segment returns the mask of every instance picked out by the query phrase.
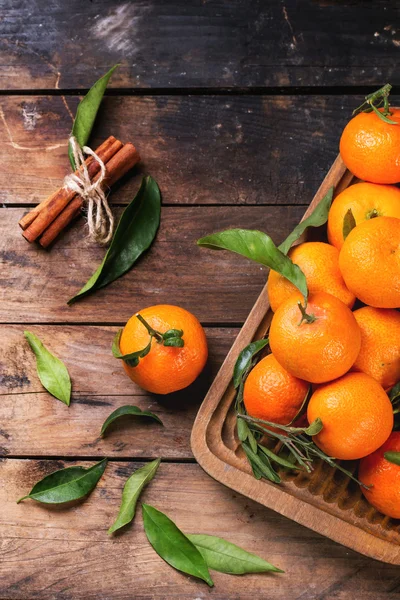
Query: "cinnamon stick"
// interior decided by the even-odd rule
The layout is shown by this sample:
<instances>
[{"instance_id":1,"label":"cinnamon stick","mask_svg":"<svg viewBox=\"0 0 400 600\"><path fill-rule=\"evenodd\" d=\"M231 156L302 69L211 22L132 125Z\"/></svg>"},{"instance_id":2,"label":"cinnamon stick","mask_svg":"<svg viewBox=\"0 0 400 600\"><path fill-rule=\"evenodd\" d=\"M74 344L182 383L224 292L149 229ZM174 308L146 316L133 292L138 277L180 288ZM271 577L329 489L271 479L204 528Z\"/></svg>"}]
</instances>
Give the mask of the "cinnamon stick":
<instances>
[{"instance_id":1,"label":"cinnamon stick","mask_svg":"<svg viewBox=\"0 0 400 600\"><path fill-rule=\"evenodd\" d=\"M104 190L114 184L128 172L140 160L140 156L133 144L127 142L106 164L106 176L102 183L102 187ZM42 247L47 248L56 238L61 232L79 213L83 205L83 201L81 197L77 195L73 199L52 222L40 238L39 242ZM99 178L100 173L93 178L94 182Z\"/></svg>"},{"instance_id":2,"label":"cinnamon stick","mask_svg":"<svg viewBox=\"0 0 400 600\"><path fill-rule=\"evenodd\" d=\"M30 242L35 241L73 198L77 193L73 191L65 188L60 188L58 191L43 202L39 211L40 205L33 210L35 214L34 219L24 231L23 236ZM95 151L101 160L106 164L122 147L122 143L111 136ZM89 176L92 178L100 172L100 166L98 161L91 157L87 164ZM26 219L22 225L20 224L22 228L29 219ZM24 217L28 217L29 213Z\"/></svg>"}]
</instances>

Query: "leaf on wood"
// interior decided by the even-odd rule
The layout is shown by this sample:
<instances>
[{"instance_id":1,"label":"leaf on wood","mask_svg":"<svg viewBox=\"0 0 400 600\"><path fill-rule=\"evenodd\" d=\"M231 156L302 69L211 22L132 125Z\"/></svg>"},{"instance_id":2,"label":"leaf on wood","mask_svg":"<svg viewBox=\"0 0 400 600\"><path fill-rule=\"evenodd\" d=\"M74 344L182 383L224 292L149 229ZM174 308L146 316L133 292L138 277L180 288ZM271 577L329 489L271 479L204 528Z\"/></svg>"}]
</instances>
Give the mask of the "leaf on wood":
<instances>
[{"instance_id":1,"label":"leaf on wood","mask_svg":"<svg viewBox=\"0 0 400 600\"><path fill-rule=\"evenodd\" d=\"M65 468L54 472L36 483L28 495L24 496L17 501L18 503L27 498L33 499L42 503L55 504L59 504L77 500L85 496L94 489L105 470L107 463L106 458L89 468L85 468L81 466L74 466Z\"/></svg>"},{"instance_id":2,"label":"leaf on wood","mask_svg":"<svg viewBox=\"0 0 400 600\"><path fill-rule=\"evenodd\" d=\"M153 241L160 223L161 201L161 196L159 188L153 177L148 176L143 179L139 190L134 199L123 212L112 239L111 244L100 266L80 291L68 301L70 305L85 296L111 283L128 271L134 264L144 251L148 249Z\"/></svg>"},{"instance_id":3,"label":"leaf on wood","mask_svg":"<svg viewBox=\"0 0 400 600\"><path fill-rule=\"evenodd\" d=\"M145 417L152 419L163 425L162 421L156 414L149 411L142 411L139 407L132 405L126 405L118 408L110 414L103 424L101 430L100 435L103 436L106 430L115 420L125 416Z\"/></svg>"},{"instance_id":4,"label":"leaf on wood","mask_svg":"<svg viewBox=\"0 0 400 600\"><path fill-rule=\"evenodd\" d=\"M283 573L281 569L277 568L257 555L248 552L236 545L221 538L209 535L195 534L190 534L186 536L196 547L201 553L209 569L224 573L240 575L248 573L276 572Z\"/></svg>"},{"instance_id":5,"label":"leaf on wood","mask_svg":"<svg viewBox=\"0 0 400 600\"><path fill-rule=\"evenodd\" d=\"M170 518L150 505L143 504L142 508L145 533L150 543L159 556L169 564L178 570L203 580L211 587L213 584L207 565L201 553L196 547L183 533Z\"/></svg>"},{"instance_id":6,"label":"leaf on wood","mask_svg":"<svg viewBox=\"0 0 400 600\"><path fill-rule=\"evenodd\" d=\"M68 406L70 405L71 391L71 380L67 369L63 362L52 354L43 344L39 338L29 331L25 331L24 335L28 342L36 357L37 372L40 380L44 388L52 395Z\"/></svg>"},{"instance_id":7,"label":"leaf on wood","mask_svg":"<svg viewBox=\"0 0 400 600\"><path fill-rule=\"evenodd\" d=\"M108 531L109 535L113 533L131 522L135 514L137 501L143 489L154 477L159 466L161 459L157 459L136 470L128 479L126 482L123 490L121 504L117 518Z\"/></svg>"},{"instance_id":8,"label":"leaf on wood","mask_svg":"<svg viewBox=\"0 0 400 600\"><path fill-rule=\"evenodd\" d=\"M287 238L280 244L279 249L286 255L294 242L297 241L308 227L318 227L323 225L327 222L329 211L332 201L334 189L332 186L321 201L317 205L309 217L299 223Z\"/></svg>"},{"instance_id":9,"label":"leaf on wood","mask_svg":"<svg viewBox=\"0 0 400 600\"><path fill-rule=\"evenodd\" d=\"M119 65L114 66L94 84L78 106L71 133L77 140L81 148L86 145L89 139L102 99L110 78L115 70ZM74 157L70 144L68 153L72 169L74 172L76 168Z\"/></svg>"}]
</instances>

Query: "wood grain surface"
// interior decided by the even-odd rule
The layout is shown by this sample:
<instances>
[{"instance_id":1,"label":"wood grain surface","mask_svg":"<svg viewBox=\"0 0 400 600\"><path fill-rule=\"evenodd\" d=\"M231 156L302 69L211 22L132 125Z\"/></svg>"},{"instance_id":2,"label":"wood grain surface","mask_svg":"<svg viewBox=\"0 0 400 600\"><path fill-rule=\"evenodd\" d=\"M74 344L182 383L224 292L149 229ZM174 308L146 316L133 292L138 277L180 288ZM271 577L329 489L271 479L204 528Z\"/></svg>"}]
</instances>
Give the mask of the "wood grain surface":
<instances>
[{"instance_id":1,"label":"wood grain surface","mask_svg":"<svg viewBox=\"0 0 400 600\"><path fill-rule=\"evenodd\" d=\"M79 0L53 0L45 5L39 0L2 0L2 15L0 83L2 89L67 89L86 88L114 64L121 61L121 67L113 79L113 86L131 88L209 88L289 86L381 85L386 79L398 84L400 80L397 64L400 43L398 3L381 0L355 2L350 0L338 2L331 0L253 0L232 0L228 3L217 0L143 0L139 2L98 0L92 2Z\"/></svg>"}]
</instances>

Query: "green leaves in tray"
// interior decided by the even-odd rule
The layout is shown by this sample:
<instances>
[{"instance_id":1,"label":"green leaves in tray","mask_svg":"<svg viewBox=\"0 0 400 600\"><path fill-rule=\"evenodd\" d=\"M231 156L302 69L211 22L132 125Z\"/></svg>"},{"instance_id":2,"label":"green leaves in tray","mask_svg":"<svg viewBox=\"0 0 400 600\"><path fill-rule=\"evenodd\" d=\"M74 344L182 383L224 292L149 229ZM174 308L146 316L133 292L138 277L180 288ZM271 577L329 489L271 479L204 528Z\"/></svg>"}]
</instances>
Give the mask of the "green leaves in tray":
<instances>
[{"instance_id":1,"label":"green leaves in tray","mask_svg":"<svg viewBox=\"0 0 400 600\"><path fill-rule=\"evenodd\" d=\"M33 499L42 503L55 504L59 504L77 500L85 496L92 491L105 471L107 460L106 458L89 468L85 468L81 466L74 466L65 468L57 471L45 477L37 483L33 487L29 494L19 499L17 503L27 498Z\"/></svg>"},{"instance_id":2,"label":"green leaves in tray","mask_svg":"<svg viewBox=\"0 0 400 600\"><path fill-rule=\"evenodd\" d=\"M198 240L198 245L213 249L220 249L229 250L270 268L276 271L287 279L297 287L307 300L308 292L306 279L300 268L291 261L286 255L292 245L303 233L309 227L317 227L322 225L326 222L333 195L333 188L330 188L326 195L316 207L310 216L298 225L280 246L276 247L271 238L260 230L232 229L206 236Z\"/></svg>"},{"instance_id":3,"label":"green leaves in tray","mask_svg":"<svg viewBox=\"0 0 400 600\"><path fill-rule=\"evenodd\" d=\"M256 555L246 551L232 543L221 538L209 535L195 534L186 536L196 547L202 555L209 569L224 573L240 575L248 573L277 572L284 572L271 564Z\"/></svg>"},{"instance_id":4,"label":"green leaves in tray","mask_svg":"<svg viewBox=\"0 0 400 600\"><path fill-rule=\"evenodd\" d=\"M73 125L71 134L75 137L81 147L87 144L99 108L110 78L115 70L119 65L114 66L94 84L78 106L75 119ZM76 167L71 147L69 147L69 159L73 170L75 171Z\"/></svg>"},{"instance_id":5,"label":"green leaves in tray","mask_svg":"<svg viewBox=\"0 0 400 600\"><path fill-rule=\"evenodd\" d=\"M145 417L152 419L163 425L162 421L156 414L149 411L142 411L139 407L132 405L126 405L118 408L110 414L103 424L100 435L103 436L106 430L115 420L125 416Z\"/></svg>"},{"instance_id":6,"label":"green leaves in tray","mask_svg":"<svg viewBox=\"0 0 400 600\"><path fill-rule=\"evenodd\" d=\"M161 197L159 188L155 180L151 176L143 178L141 186L134 199L123 212L115 232L110 246L100 266L80 291L68 301L70 305L85 296L111 283L129 270L144 251L148 249L154 238L160 223Z\"/></svg>"},{"instance_id":7,"label":"green leaves in tray","mask_svg":"<svg viewBox=\"0 0 400 600\"><path fill-rule=\"evenodd\" d=\"M51 394L69 407L71 394L71 380L67 369L63 362L49 352L38 337L26 330L24 334L28 342L36 357L37 370L39 378L44 388Z\"/></svg>"},{"instance_id":8,"label":"green leaves in tray","mask_svg":"<svg viewBox=\"0 0 400 600\"><path fill-rule=\"evenodd\" d=\"M161 459L157 459L136 470L128 479L125 484L123 491L121 504L117 518L113 525L109 528L108 533L111 534L131 522L135 514L137 501L143 489L154 477L159 466Z\"/></svg>"},{"instance_id":9,"label":"green leaves in tray","mask_svg":"<svg viewBox=\"0 0 400 600\"><path fill-rule=\"evenodd\" d=\"M178 570L201 579L205 581L209 586L213 586L213 582L210 575L206 562L200 552L175 524L171 519L161 512L149 505L143 503L142 507L144 527L147 538L150 543L159 556L169 564Z\"/></svg>"}]
</instances>

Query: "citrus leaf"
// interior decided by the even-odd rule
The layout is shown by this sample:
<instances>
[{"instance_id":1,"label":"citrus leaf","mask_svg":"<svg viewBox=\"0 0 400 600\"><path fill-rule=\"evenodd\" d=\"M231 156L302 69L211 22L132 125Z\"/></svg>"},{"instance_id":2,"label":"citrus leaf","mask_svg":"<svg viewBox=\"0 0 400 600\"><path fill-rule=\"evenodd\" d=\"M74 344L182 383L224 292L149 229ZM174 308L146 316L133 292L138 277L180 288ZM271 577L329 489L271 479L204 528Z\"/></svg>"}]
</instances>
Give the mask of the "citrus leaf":
<instances>
[{"instance_id":1,"label":"citrus leaf","mask_svg":"<svg viewBox=\"0 0 400 600\"><path fill-rule=\"evenodd\" d=\"M241 442L246 441L248 437L250 432L249 428L247 424L243 419L237 418L237 429L238 437Z\"/></svg>"},{"instance_id":2,"label":"citrus leaf","mask_svg":"<svg viewBox=\"0 0 400 600\"><path fill-rule=\"evenodd\" d=\"M318 434L323 428L323 423L322 421L319 417L313 421L308 427L304 429L304 433L308 435L309 436L314 436Z\"/></svg>"},{"instance_id":3,"label":"citrus leaf","mask_svg":"<svg viewBox=\"0 0 400 600\"><path fill-rule=\"evenodd\" d=\"M89 280L77 294L68 301L69 305L89 294L111 283L129 270L144 251L148 249L154 239L160 222L161 202L161 196L159 188L153 177L148 176L143 179L139 190L132 202L125 209L121 217L112 239L111 244L101 264Z\"/></svg>"},{"instance_id":4,"label":"citrus leaf","mask_svg":"<svg viewBox=\"0 0 400 600\"><path fill-rule=\"evenodd\" d=\"M400 452L394 451L387 451L389 452L385 452L384 455L385 459L394 464L400 466Z\"/></svg>"},{"instance_id":5,"label":"citrus leaf","mask_svg":"<svg viewBox=\"0 0 400 600\"><path fill-rule=\"evenodd\" d=\"M100 105L109 80L114 71L119 65L114 66L94 84L78 106L71 133L77 140L81 148L86 145L90 136L96 117ZM71 146L69 146L69 159L74 172L76 168L74 158Z\"/></svg>"},{"instance_id":6,"label":"citrus leaf","mask_svg":"<svg viewBox=\"0 0 400 600\"><path fill-rule=\"evenodd\" d=\"M106 458L89 468L85 468L81 466L74 466L65 468L57 471L45 477L37 483L33 487L29 494L19 499L17 503L27 498L33 499L42 503L55 504L59 504L80 499L93 490L104 472L107 464Z\"/></svg>"},{"instance_id":7,"label":"citrus leaf","mask_svg":"<svg viewBox=\"0 0 400 600\"><path fill-rule=\"evenodd\" d=\"M327 222L329 210L332 202L334 189L332 186L321 201L317 205L309 217L299 223L287 238L280 244L279 249L286 255L294 242L297 241L308 227L318 227L323 225Z\"/></svg>"},{"instance_id":8,"label":"citrus leaf","mask_svg":"<svg viewBox=\"0 0 400 600\"><path fill-rule=\"evenodd\" d=\"M390 401L394 404L398 402L400 399L400 382L397 382L390 391L389 394Z\"/></svg>"},{"instance_id":9,"label":"citrus leaf","mask_svg":"<svg viewBox=\"0 0 400 600\"><path fill-rule=\"evenodd\" d=\"M139 407L132 405L126 405L121 407L120 407L111 413L105 421L101 429L100 435L103 436L106 430L115 420L124 416L134 416L145 417L153 419L162 425L163 425L162 421L156 414L149 411L142 411Z\"/></svg>"},{"instance_id":10,"label":"citrus leaf","mask_svg":"<svg viewBox=\"0 0 400 600\"><path fill-rule=\"evenodd\" d=\"M68 406L70 405L71 391L71 380L67 369L63 362L49 352L38 337L28 331L24 331L24 335L28 342L36 357L37 372L40 380L44 388L53 396Z\"/></svg>"},{"instance_id":11,"label":"citrus leaf","mask_svg":"<svg viewBox=\"0 0 400 600\"><path fill-rule=\"evenodd\" d=\"M200 534L190 534L186 536L196 547L201 553L207 564L208 568L223 573L240 575L248 573L277 572L283 573L284 571L280 570L257 555L248 552L236 545L221 538L215 536Z\"/></svg>"},{"instance_id":12,"label":"citrus leaf","mask_svg":"<svg viewBox=\"0 0 400 600\"><path fill-rule=\"evenodd\" d=\"M109 535L131 522L135 514L137 501L143 489L154 477L159 466L161 459L157 459L136 470L128 479L125 484L122 494L121 504L117 518L108 531Z\"/></svg>"},{"instance_id":13,"label":"citrus leaf","mask_svg":"<svg viewBox=\"0 0 400 600\"><path fill-rule=\"evenodd\" d=\"M308 295L306 279L300 268L296 265L278 248L267 234L256 230L236 229L231 229L218 233L209 235L198 240L197 244L211 249L230 250L256 262L269 267L287 279L297 287L306 299Z\"/></svg>"},{"instance_id":14,"label":"citrus leaf","mask_svg":"<svg viewBox=\"0 0 400 600\"><path fill-rule=\"evenodd\" d=\"M188 574L204 580L210 587L214 585L209 573L207 565L202 555L192 542L187 538L171 519L161 512L149 505L143 503L142 507L144 527L147 538L154 549L161 558L176 569Z\"/></svg>"},{"instance_id":15,"label":"citrus leaf","mask_svg":"<svg viewBox=\"0 0 400 600\"><path fill-rule=\"evenodd\" d=\"M273 468L267 456L264 453L260 456L253 451L250 446L246 442L242 442L242 447L253 469L257 472L261 474L261 476L275 483L280 483L281 480L279 476Z\"/></svg>"},{"instance_id":16,"label":"citrus leaf","mask_svg":"<svg viewBox=\"0 0 400 600\"><path fill-rule=\"evenodd\" d=\"M356 226L356 222L352 211L350 207L346 213L343 219L343 225L342 232L344 241L345 240L349 234Z\"/></svg>"},{"instance_id":17,"label":"citrus leaf","mask_svg":"<svg viewBox=\"0 0 400 600\"><path fill-rule=\"evenodd\" d=\"M269 343L269 339L261 339L251 343L242 350L239 355L236 361L234 368L233 377L233 381L235 389L237 389L250 366L251 366L251 362L254 356L260 351Z\"/></svg>"},{"instance_id":18,"label":"citrus leaf","mask_svg":"<svg viewBox=\"0 0 400 600\"><path fill-rule=\"evenodd\" d=\"M148 345L142 349L126 355L123 355L120 351L119 343L122 333L122 329L117 332L114 338L112 346L112 353L114 357L118 359L122 359L125 363L132 367L136 367L139 363L139 359L145 357L149 353L151 349L152 341L153 337L151 335L150 337Z\"/></svg>"},{"instance_id":19,"label":"citrus leaf","mask_svg":"<svg viewBox=\"0 0 400 600\"><path fill-rule=\"evenodd\" d=\"M372 109L379 118L387 124L398 125L398 123L397 122L390 119L382 112L372 103L371 102L371 107Z\"/></svg>"},{"instance_id":20,"label":"citrus leaf","mask_svg":"<svg viewBox=\"0 0 400 600\"><path fill-rule=\"evenodd\" d=\"M284 467L291 469L300 469L296 465L271 451L269 448L265 447L260 444L258 444L260 451L267 455L269 459Z\"/></svg>"}]
</instances>

